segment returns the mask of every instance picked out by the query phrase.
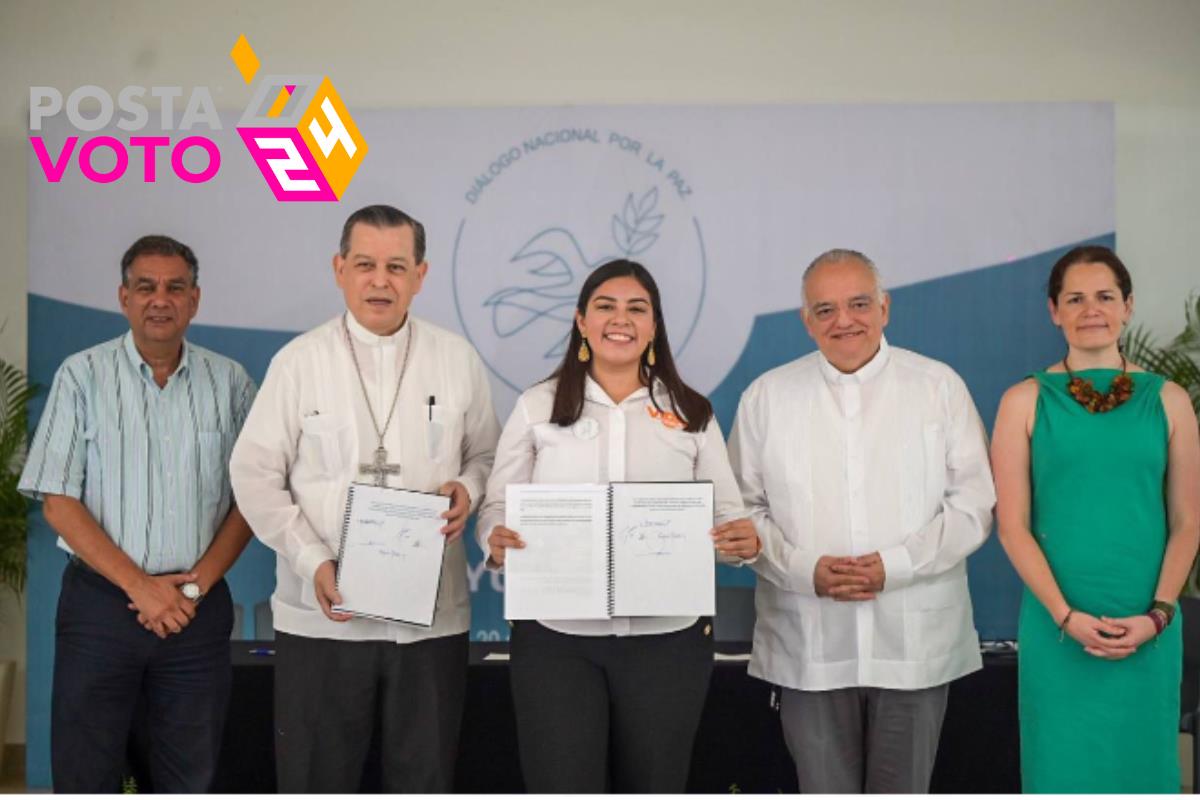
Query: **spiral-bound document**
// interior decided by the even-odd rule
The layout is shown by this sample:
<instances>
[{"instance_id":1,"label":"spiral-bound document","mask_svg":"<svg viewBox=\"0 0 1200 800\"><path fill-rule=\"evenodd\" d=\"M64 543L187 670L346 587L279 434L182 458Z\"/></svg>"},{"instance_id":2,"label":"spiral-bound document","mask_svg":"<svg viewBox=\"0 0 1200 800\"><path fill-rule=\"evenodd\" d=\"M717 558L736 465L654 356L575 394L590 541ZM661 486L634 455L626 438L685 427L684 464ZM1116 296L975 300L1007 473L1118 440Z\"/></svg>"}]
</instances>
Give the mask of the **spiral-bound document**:
<instances>
[{"instance_id":1,"label":"spiral-bound document","mask_svg":"<svg viewBox=\"0 0 1200 800\"><path fill-rule=\"evenodd\" d=\"M442 495L355 483L350 486L337 561L337 587L343 602L333 610L358 616L401 622L428 627L432 625L440 583L446 537L440 531L446 521L439 516L449 508L451 499Z\"/></svg>"},{"instance_id":2,"label":"spiral-bound document","mask_svg":"<svg viewBox=\"0 0 1200 800\"><path fill-rule=\"evenodd\" d=\"M599 619L617 616L704 616L715 612L715 561L710 532L713 526L713 490L711 482L621 482L604 485L513 484L506 487L506 527L518 532L527 546L507 550L505 562L505 615L507 619Z\"/></svg>"}]
</instances>

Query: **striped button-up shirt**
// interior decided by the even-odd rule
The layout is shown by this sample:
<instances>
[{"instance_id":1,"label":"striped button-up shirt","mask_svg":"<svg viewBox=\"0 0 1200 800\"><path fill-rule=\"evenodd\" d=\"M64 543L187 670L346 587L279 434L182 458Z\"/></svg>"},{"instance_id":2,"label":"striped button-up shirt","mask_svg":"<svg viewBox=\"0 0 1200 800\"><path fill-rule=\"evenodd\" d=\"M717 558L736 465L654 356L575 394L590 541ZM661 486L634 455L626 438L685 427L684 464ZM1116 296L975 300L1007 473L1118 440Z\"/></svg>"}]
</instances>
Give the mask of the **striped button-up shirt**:
<instances>
[{"instance_id":1,"label":"striped button-up shirt","mask_svg":"<svg viewBox=\"0 0 1200 800\"><path fill-rule=\"evenodd\" d=\"M233 501L227 473L230 452L254 398L255 386L243 368L235 361L185 341L180 364L161 389L154 381L152 371L137 351L130 333L68 357L57 372L17 488L37 501L50 493L79 498L113 541L148 574L188 571L204 554ZM60 537L59 547L71 550Z\"/></svg>"}]
</instances>

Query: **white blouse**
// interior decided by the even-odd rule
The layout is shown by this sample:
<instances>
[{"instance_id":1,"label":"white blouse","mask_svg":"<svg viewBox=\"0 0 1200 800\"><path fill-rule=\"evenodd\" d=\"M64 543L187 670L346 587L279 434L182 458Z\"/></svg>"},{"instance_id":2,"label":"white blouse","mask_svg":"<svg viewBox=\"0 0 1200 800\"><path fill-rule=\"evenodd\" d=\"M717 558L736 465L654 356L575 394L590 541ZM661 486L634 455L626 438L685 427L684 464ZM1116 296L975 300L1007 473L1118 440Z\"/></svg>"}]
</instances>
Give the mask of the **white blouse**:
<instances>
[{"instance_id":1,"label":"white blouse","mask_svg":"<svg viewBox=\"0 0 1200 800\"><path fill-rule=\"evenodd\" d=\"M604 483L620 481L674 481L711 480L714 488L714 509L717 525L746 516L739 489L731 469L721 431L715 417L702 432L688 433L674 420L658 413L651 401L649 389L642 387L618 404L590 377L586 378L584 407L580 419L570 428L550 423L556 381L545 381L523 392L501 434L476 533L485 554L489 552L487 540L494 527L505 523L505 487L511 483ZM557 620L540 623L562 633L591 636L659 634L681 630L696 622L695 617L619 617L603 620ZM654 388L660 409L671 411L668 393L659 381Z\"/></svg>"}]
</instances>

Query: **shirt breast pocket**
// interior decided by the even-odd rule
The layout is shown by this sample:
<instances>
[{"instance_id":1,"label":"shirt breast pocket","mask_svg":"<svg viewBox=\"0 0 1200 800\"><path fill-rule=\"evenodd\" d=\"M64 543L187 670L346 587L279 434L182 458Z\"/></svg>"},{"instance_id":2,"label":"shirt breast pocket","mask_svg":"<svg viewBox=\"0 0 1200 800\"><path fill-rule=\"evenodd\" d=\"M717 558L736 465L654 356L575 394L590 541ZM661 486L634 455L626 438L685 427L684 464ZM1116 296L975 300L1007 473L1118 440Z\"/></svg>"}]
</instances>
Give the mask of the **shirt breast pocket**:
<instances>
[{"instance_id":1,"label":"shirt breast pocket","mask_svg":"<svg viewBox=\"0 0 1200 800\"><path fill-rule=\"evenodd\" d=\"M425 424L426 455L432 462L445 465L456 465L461 456L460 446L464 427L464 409L448 405L435 405L428 408Z\"/></svg>"},{"instance_id":2,"label":"shirt breast pocket","mask_svg":"<svg viewBox=\"0 0 1200 800\"><path fill-rule=\"evenodd\" d=\"M534 444L536 456L530 480L535 483L554 483L597 482L601 480L599 462L600 430L594 419L583 416L575 425L564 427L548 422L533 425Z\"/></svg>"},{"instance_id":3,"label":"shirt breast pocket","mask_svg":"<svg viewBox=\"0 0 1200 800\"><path fill-rule=\"evenodd\" d=\"M350 421L333 415L313 415L300 419L301 434L298 450L298 463L311 470L313 474L322 479L335 479L343 473L348 465L347 454L350 450Z\"/></svg>"},{"instance_id":4,"label":"shirt breast pocket","mask_svg":"<svg viewBox=\"0 0 1200 800\"><path fill-rule=\"evenodd\" d=\"M694 465L699 453L699 434L690 433L681 428L675 428L664 425L657 425L652 427L653 445L658 452L670 455L672 464L685 465L689 466ZM695 475L688 475L687 479L692 479Z\"/></svg>"},{"instance_id":5,"label":"shirt breast pocket","mask_svg":"<svg viewBox=\"0 0 1200 800\"><path fill-rule=\"evenodd\" d=\"M228 484L228 463L225 434L219 431L203 432L198 433L198 453L200 501L207 515L222 503Z\"/></svg>"},{"instance_id":6,"label":"shirt breast pocket","mask_svg":"<svg viewBox=\"0 0 1200 800\"><path fill-rule=\"evenodd\" d=\"M73 465L72 474L66 476L66 482L77 482L80 487L81 499L94 508L93 499L99 505L103 505L104 481L104 469L99 427L94 424L80 433L83 450L83 459L76 459L77 465ZM101 520L102 525L106 520Z\"/></svg>"},{"instance_id":7,"label":"shirt breast pocket","mask_svg":"<svg viewBox=\"0 0 1200 800\"><path fill-rule=\"evenodd\" d=\"M924 424L922 433L923 437L922 443L925 468L924 473L924 502L936 508L944 495L946 484L946 439L944 426L939 422L929 422Z\"/></svg>"},{"instance_id":8,"label":"shirt breast pocket","mask_svg":"<svg viewBox=\"0 0 1200 800\"><path fill-rule=\"evenodd\" d=\"M761 482L771 516L789 541L796 543L801 530L809 530L812 511L811 494L813 483L812 455L797 443L809 442L808 431L797 424L776 426L762 447Z\"/></svg>"}]
</instances>

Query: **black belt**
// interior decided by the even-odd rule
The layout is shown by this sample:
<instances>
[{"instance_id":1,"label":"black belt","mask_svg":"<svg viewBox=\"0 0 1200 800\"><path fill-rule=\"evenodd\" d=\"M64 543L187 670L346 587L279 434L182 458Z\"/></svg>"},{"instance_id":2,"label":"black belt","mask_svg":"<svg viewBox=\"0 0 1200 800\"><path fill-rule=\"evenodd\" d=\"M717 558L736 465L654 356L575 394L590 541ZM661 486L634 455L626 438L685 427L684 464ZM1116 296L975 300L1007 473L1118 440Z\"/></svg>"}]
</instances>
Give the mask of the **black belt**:
<instances>
[{"instance_id":1,"label":"black belt","mask_svg":"<svg viewBox=\"0 0 1200 800\"><path fill-rule=\"evenodd\" d=\"M99 572L89 565L82 559L78 556L70 553L68 559L71 565L81 568L95 575L101 575Z\"/></svg>"},{"instance_id":2,"label":"black belt","mask_svg":"<svg viewBox=\"0 0 1200 800\"><path fill-rule=\"evenodd\" d=\"M82 569L97 576L104 577L100 572L88 564L78 556L73 554L68 554L68 560L71 565ZM159 573L147 573L153 577L168 574L177 574L182 571Z\"/></svg>"}]
</instances>

